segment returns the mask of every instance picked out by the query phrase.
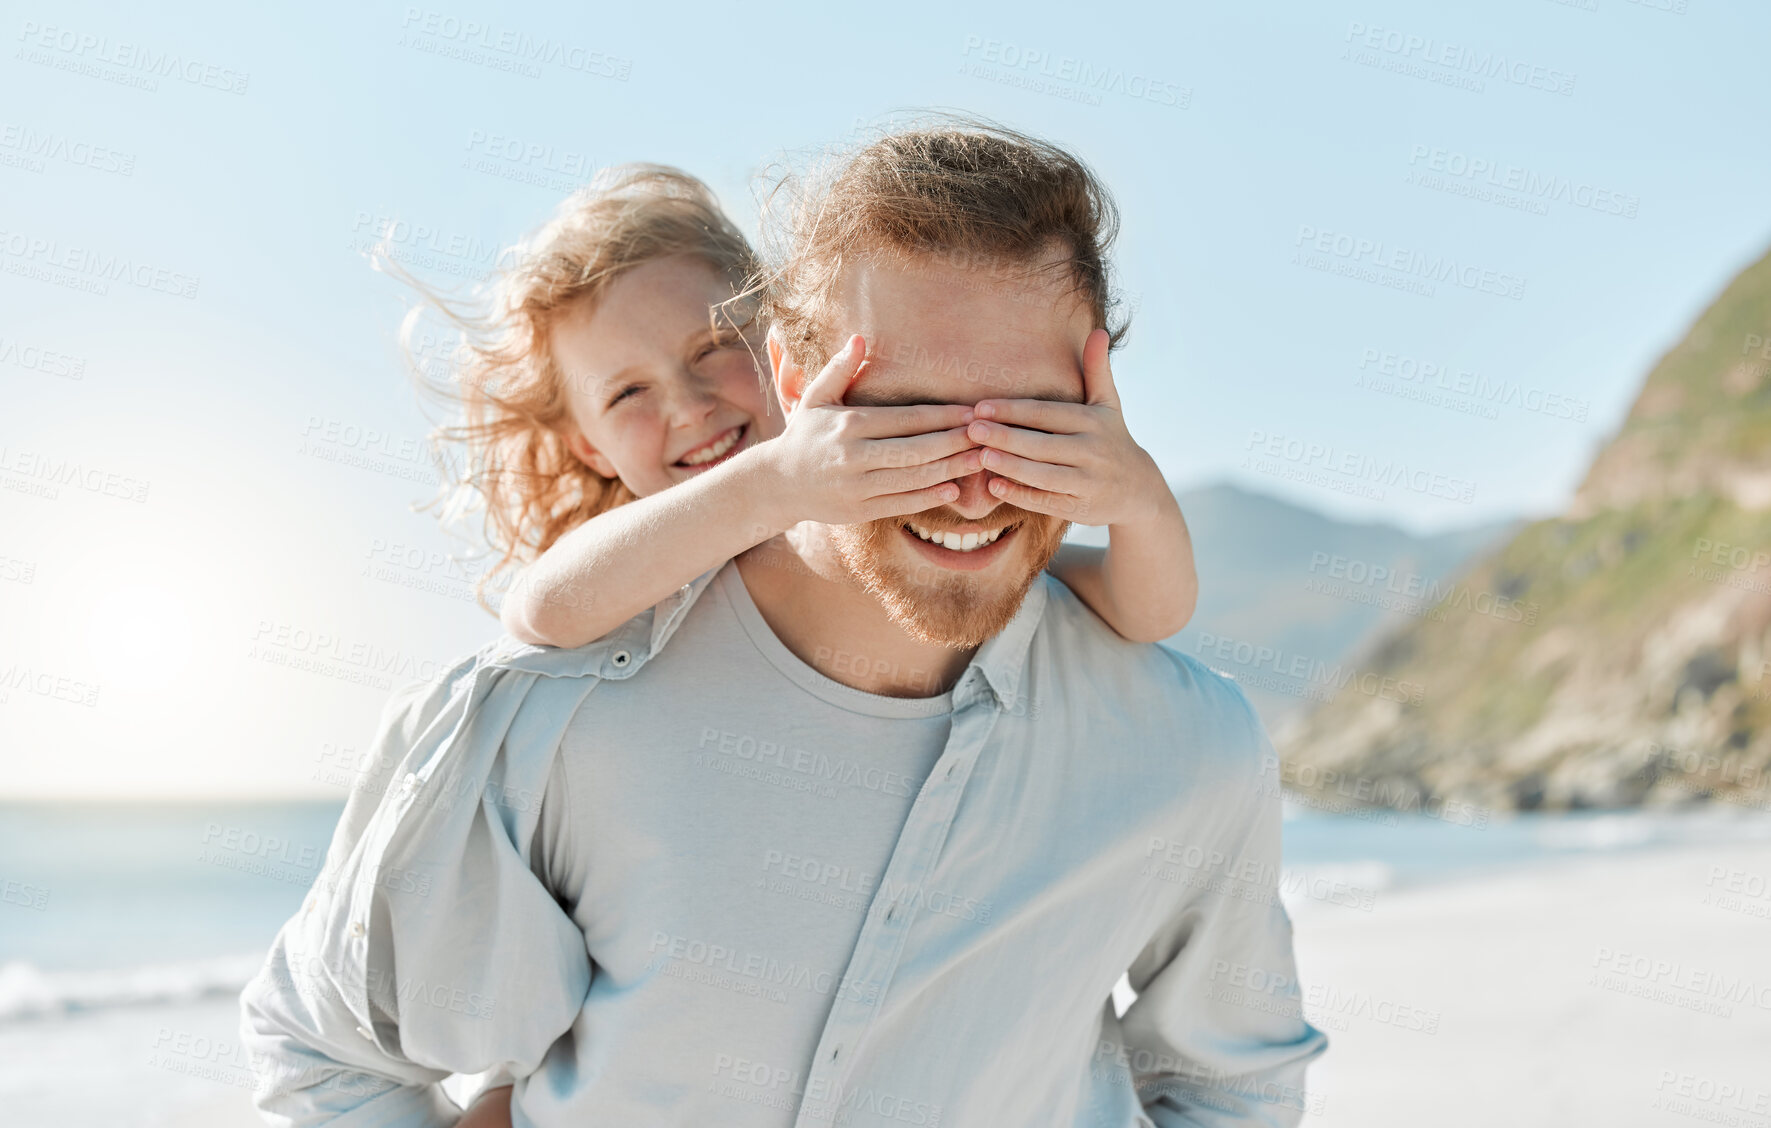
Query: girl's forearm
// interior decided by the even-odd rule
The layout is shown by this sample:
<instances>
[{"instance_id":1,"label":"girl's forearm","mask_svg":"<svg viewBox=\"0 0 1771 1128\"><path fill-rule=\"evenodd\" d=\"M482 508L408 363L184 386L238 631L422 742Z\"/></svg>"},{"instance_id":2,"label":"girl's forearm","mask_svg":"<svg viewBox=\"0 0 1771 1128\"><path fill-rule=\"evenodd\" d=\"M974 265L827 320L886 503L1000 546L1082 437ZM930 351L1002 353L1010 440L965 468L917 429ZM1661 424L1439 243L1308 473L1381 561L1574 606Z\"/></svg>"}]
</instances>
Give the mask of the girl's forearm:
<instances>
[{"instance_id":1,"label":"girl's forearm","mask_svg":"<svg viewBox=\"0 0 1771 1128\"><path fill-rule=\"evenodd\" d=\"M1190 536L1177 502L1167 495L1149 520L1110 526L1108 549L1062 545L1049 568L1120 636L1135 642L1157 642L1176 634L1191 618L1197 601L1198 583Z\"/></svg>"},{"instance_id":2,"label":"girl's forearm","mask_svg":"<svg viewBox=\"0 0 1771 1128\"><path fill-rule=\"evenodd\" d=\"M1104 585L1115 607L1115 616L1125 624L1114 628L1132 641L1158 642L1180 631L1193 616L1199 589L1190 535L1177 502L1166 492L1160 500L1166 503L1158 519L1142 525L1110 526L1110 544L1102 564Z\"/></svg>"},{"instance_id":3,"label":"girl's forearm","mask_svg":"<svg viewBox=\"0 0 1771 1128\"><path fill-rule=\"evenodd\" d=\"M707 471L659 493L619 506L569 531L519 575L501 610L502 625L514 636L531 644L577 647L601 637L702 574L785 529L792 521L783 517L782 486L773 480L765 444L760 444Z\"/></svg>"}]
</instances>

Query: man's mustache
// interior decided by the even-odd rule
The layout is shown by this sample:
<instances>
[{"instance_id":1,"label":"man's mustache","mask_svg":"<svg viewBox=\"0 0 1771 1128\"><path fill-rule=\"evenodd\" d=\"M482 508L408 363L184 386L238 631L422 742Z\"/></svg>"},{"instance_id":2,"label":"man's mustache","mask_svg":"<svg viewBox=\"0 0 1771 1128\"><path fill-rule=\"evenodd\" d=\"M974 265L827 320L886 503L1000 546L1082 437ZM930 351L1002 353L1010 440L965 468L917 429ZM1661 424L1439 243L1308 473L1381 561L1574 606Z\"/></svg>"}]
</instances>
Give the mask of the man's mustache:
<instances>
[{"instance_id":1,"label":"man's mustache","mask_svg":"<svg viewBox=\"0 0 1771 1128\"><path fill-rule=\"evenodd\" d=\"M964 528L970 531L989 531L1028 521L1043 516L1004 502L983 517L974 519L962 518L944 506L914 514L882 519L886 523L910 523L920 525L933 531L946 531Z\"/></svg>"}]
</instances>

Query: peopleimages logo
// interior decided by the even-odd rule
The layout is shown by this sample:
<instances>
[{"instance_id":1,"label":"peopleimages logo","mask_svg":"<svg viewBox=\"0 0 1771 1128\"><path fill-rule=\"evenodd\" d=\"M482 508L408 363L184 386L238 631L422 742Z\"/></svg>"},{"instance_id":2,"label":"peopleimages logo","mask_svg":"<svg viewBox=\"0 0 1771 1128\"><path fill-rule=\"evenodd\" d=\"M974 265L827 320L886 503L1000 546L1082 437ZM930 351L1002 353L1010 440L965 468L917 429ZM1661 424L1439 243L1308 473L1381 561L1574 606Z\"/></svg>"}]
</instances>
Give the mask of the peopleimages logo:
<instances>
[{"instance_id":1,"label":"peopleimages logo","mask_svg":"<svg viewBox=\"0 0 1771 1128\"><path fill-rule=\"evenodd\" d=\"M1457 610L1515 623L1536 624L1541 605L1486 590L1474 590L1462 582L1446 583L1381 563L1365 561L1322 551L1313 551L1309 567L1312 576L1305 581L1304 590L1444 622L1447 610Z\"/></svg>"},{"instance_id":2,"label":"peopleimages logo","mask_svg":"<svg viewBox=\"0 0 1771 1128\"><path fill-rule=\"evenodd\" d=\"M74 380L84 379L87 362L85 358L23 342L0 334L0 365L12 364L20 368Z\"/></svg>"},{"instance_id":3,"label":"peopleimages logo","mask_svg":"<svg viewBox=\"0 0 1771 1128\"><path fill-rule=\"evenodd\" d=\"M0 123L0 149L9 150L17 159L0 153L0 163L19 164L35 172L42 172L47 161L61 161L73 166L125 176L133 175L137 156L51 131L41 131L16 123Z\"/></svg>"},{"instance_id":4,"label":"peopleimages logo","mask_svg":"<svg viewBox=\"0 0 1771 1128\"><path fill-rule=\"evenodd\" d=\"M1522 298L1526 280L1522 277L1460 261L1450 256L1425 252L1347 233L1320 229L1310 224L1300 224L1294 243L1299 250L1434 283L1448 282L1465 289L1516 300Z\"/></svg>"},{"instance_id":5,"label":"peopleimages logo","mask_svg":"<svg viewBox=\"0 0 1771 1128\"><path fill-rule=\"evenodd\" d=\"M1396 487L1425 495L1468 504L1473 501L1476 484L1472 481L1445 475L1392 458L1380 458L1325 443L1252 429L1245 449L1251 457L1243 465L1262 470L1262 459L1283 465L1314 469L1377 487Z\"/></svg>"},{"instance_id":6,"label":"peopleimages logo","mask_svg":"<svg viewBox=\"0 0 1771 1128\"><path fill-rule=\"evenodd\" d=\"M1436 66L1458 75L1482 79L1494 79L1563 96L1571 96L1578 76L1549 67L1533 64L1496 51L1465 47L1418 34L1351 21L1344 40L1351 47L1389 56L1398 63Z\"/></svg>"},{"instance_id":7,"label":"peopleimages logo","mask_svg":"<svg viewBox=\"0 0 1771 1128\"><path fill-rule=\"evenodd\" d=\"M1091 93L1117 93L1133 99L1184 109L1190 104L1191 88L1119 67L1101 66L1067 55L1056 55L1044 50L977 35L967 35L962 53L964 57L1066 84Z\"/></svg>"},{"instance_id":8,"label":"peopleimages logo","mask_svg":"<svg viewBox=\"0 0 1771 1128\"><path fill-rule=\"evenodd\" d=\"M59 240L0 230L0 261L9 272L34 276L40 272L45 280L73 284L98 294L108 293L108 283L118 282L181 298L195 299L201 279L123 255L63 244Z\"/></svg>"},{"instance_id":9,"label":"peopleimages logo","mask_svg":"<svg viewBox=\"0 0 1771 1128\"><path fill-rule=\"evenodd\" d=\"M1271 672L1285 678L1299 680L1338 690L1351 686L1359 693L1405 704L1420 704L1424 696L1424 688L1421 683L1368 671L1338 662L1333 663L1301 654L1289 654L1281 648L1247 642L1201 632L1196 649L1197 655L1235 664L1250 670Z\"/></svg>"},{"instance_id":10,"label":"peopleimages logo","mask_svg":"<svg viewBox=\"0 0 1771 1128\"><path fill-rule=\"evenodd\" d=\"M135 81L124 83L154 90L153 78L167 78L242 96L246 91L250 75L169 52L157 52L152 48L126 42L113 42L110 37L25 21L16 38L23 46L16 57L22 60L85 73L93 77L124 77ZM114 67L120 72L139 72L114 76L101 73L100 67Z\"/></svg>"},{"instance_id":11,"label":"peopleimages logo","mask_svg":"<svg viewBox=\"0 0 1771 1128\"><path fill-rule=\"evenodd\" d=\"M488 61L485 52L499 57L497 69L519 70L530 77L539 77L539 64L545 63L585 75L627 81L631 75L632 60L544 35L539 36L510 27L502 27L433 10L406 7L401 24L403 34L400 45L431 53L447 55L475 63Z\"/></svg>"},{"instance_id":12,"label":"peopleimages logo","mask_svg":"<svg viewBox=\"0 0 1771 1128\"><path fill-rule=\"evenodd\" d=\"M1468 369L1374 347L1362 349L1359 369L1374 376L1389 378L1395 383L1369 379L1364 386L1383 392L1398 383L1403 387L1447 394L1484 410L1487 418L1495 418L1494 405L1509 406L1525 412L1584 422L1591 406L1587 401L1503 378L1491 378Z\"/></svg>"},{"instance_id":13,"label":"peopleimages logo","mask_svg":"<svg viewBox=\"0 0 1771 1128\"><path fill-rule=\"evenodd\" d=\"M1555 201L1605 214L1635 219L1641 201L1634 195L1482 156L1471 156L1456 150L1417 144L1411 147L1409 162L1411 168L1518 194L1533 201Z\"/></svg>"},{"instance_id":14,"label":"peopleimages logo","mask_svg":"<svg viewBox=\"0 0 1771 1128\"><path fill-rule=\"evenodd\" d=\"M68 457L0 446L0 472L6 488L55 499L61 487L80 489L88 493L139 503L146 501L152 483L116 471L90 465Z\"/></svg>"}]
</instances>

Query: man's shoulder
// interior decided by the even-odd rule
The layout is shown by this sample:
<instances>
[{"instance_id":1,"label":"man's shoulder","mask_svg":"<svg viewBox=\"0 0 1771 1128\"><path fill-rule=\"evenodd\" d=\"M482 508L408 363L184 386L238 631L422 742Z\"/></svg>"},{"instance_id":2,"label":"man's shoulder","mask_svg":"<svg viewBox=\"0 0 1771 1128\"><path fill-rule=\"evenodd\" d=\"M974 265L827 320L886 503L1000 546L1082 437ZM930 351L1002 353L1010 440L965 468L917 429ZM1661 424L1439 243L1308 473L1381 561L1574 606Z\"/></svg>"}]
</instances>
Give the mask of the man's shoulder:
<instances>
[{"instance_id":1,"label":"man's shoulder","mask_svg":"<svg viewBox=\"0 0 1771 1128\"><path fill-rule=\"evenodd\" d=\"M612 680L631 676L655 656L687 618L707 602L700 597L731 561L708 570L654 606L639 613L596 640L572 649L524 643L506 633L483 650L488 665L530 672L549 677L598 677Z\"/></svg>"},{"instance_id":2,"label":"man's shoulder","mask_svg":"<svg viewBox=\"0 0 1771 1128\"><path fill-rule=\"evenodd\" d=\"M1151 644L1166 665L1165 674L1179 689L1209 700L1227 713L1227 718L1259 728L1258 716L1241 685L1232 675L1220 671L1165 643Z\"/></svg>"},{"instance_id":3,"label":"man's shoulder","mask_svg":"<svg viewBox=\"0 0 1771 1128\"><path fill-rule=\"evenodd\" d=\"M1102 663L1120 677L1128 678L1141 687L1207 700L1237 714L1252 718L1254 713L1236 680L1163 643L1138 643L1121 638L1058 578L1046 574L1048 607L1040 632L1056 653L1073 655L1076 662Z\"/></svg>"},{"instance_id":4,"label":"man's shoulder","mask_svg":"<svg viewBox=\"0 0 1771 1128\"><path fill-rule=\"evenodd\" d=\"M1128 712L1166 735L1196 747L1207 745L1256 762L1266 755L1267 733L1243 689L1233 677L1163 643L1133 643L1118 636L1058 579L1048 576L1050 602L1041 632L1054 690L1089 696L1091 705Z\"/></svg>"}]
</instances>

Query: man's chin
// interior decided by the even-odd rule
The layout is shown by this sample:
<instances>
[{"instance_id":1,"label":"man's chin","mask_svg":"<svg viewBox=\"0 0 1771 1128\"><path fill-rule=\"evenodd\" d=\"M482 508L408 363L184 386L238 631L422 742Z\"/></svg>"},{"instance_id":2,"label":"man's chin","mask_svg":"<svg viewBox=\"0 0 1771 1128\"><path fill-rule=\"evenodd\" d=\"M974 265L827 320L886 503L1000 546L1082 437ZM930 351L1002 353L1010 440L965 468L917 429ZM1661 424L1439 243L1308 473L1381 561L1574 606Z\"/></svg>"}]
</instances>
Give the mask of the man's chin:
<instances>
[{"instance_id":1,"label":"man's chin","mask_svg":"<svg viewBox=\"0 0 1771 1128\"><path fill-rule=\"evenodd\" d=\"M1069 523L1029 513L996 544L975 554L928 548L903 528L903 517L838 528L834 543L849 570L884 607L892 621L921 642L971 650L1000 632L1014 617L1032 583L1052 557ZM989 559L977 558L990 551Z\"/></svg>"}]
</instances>

